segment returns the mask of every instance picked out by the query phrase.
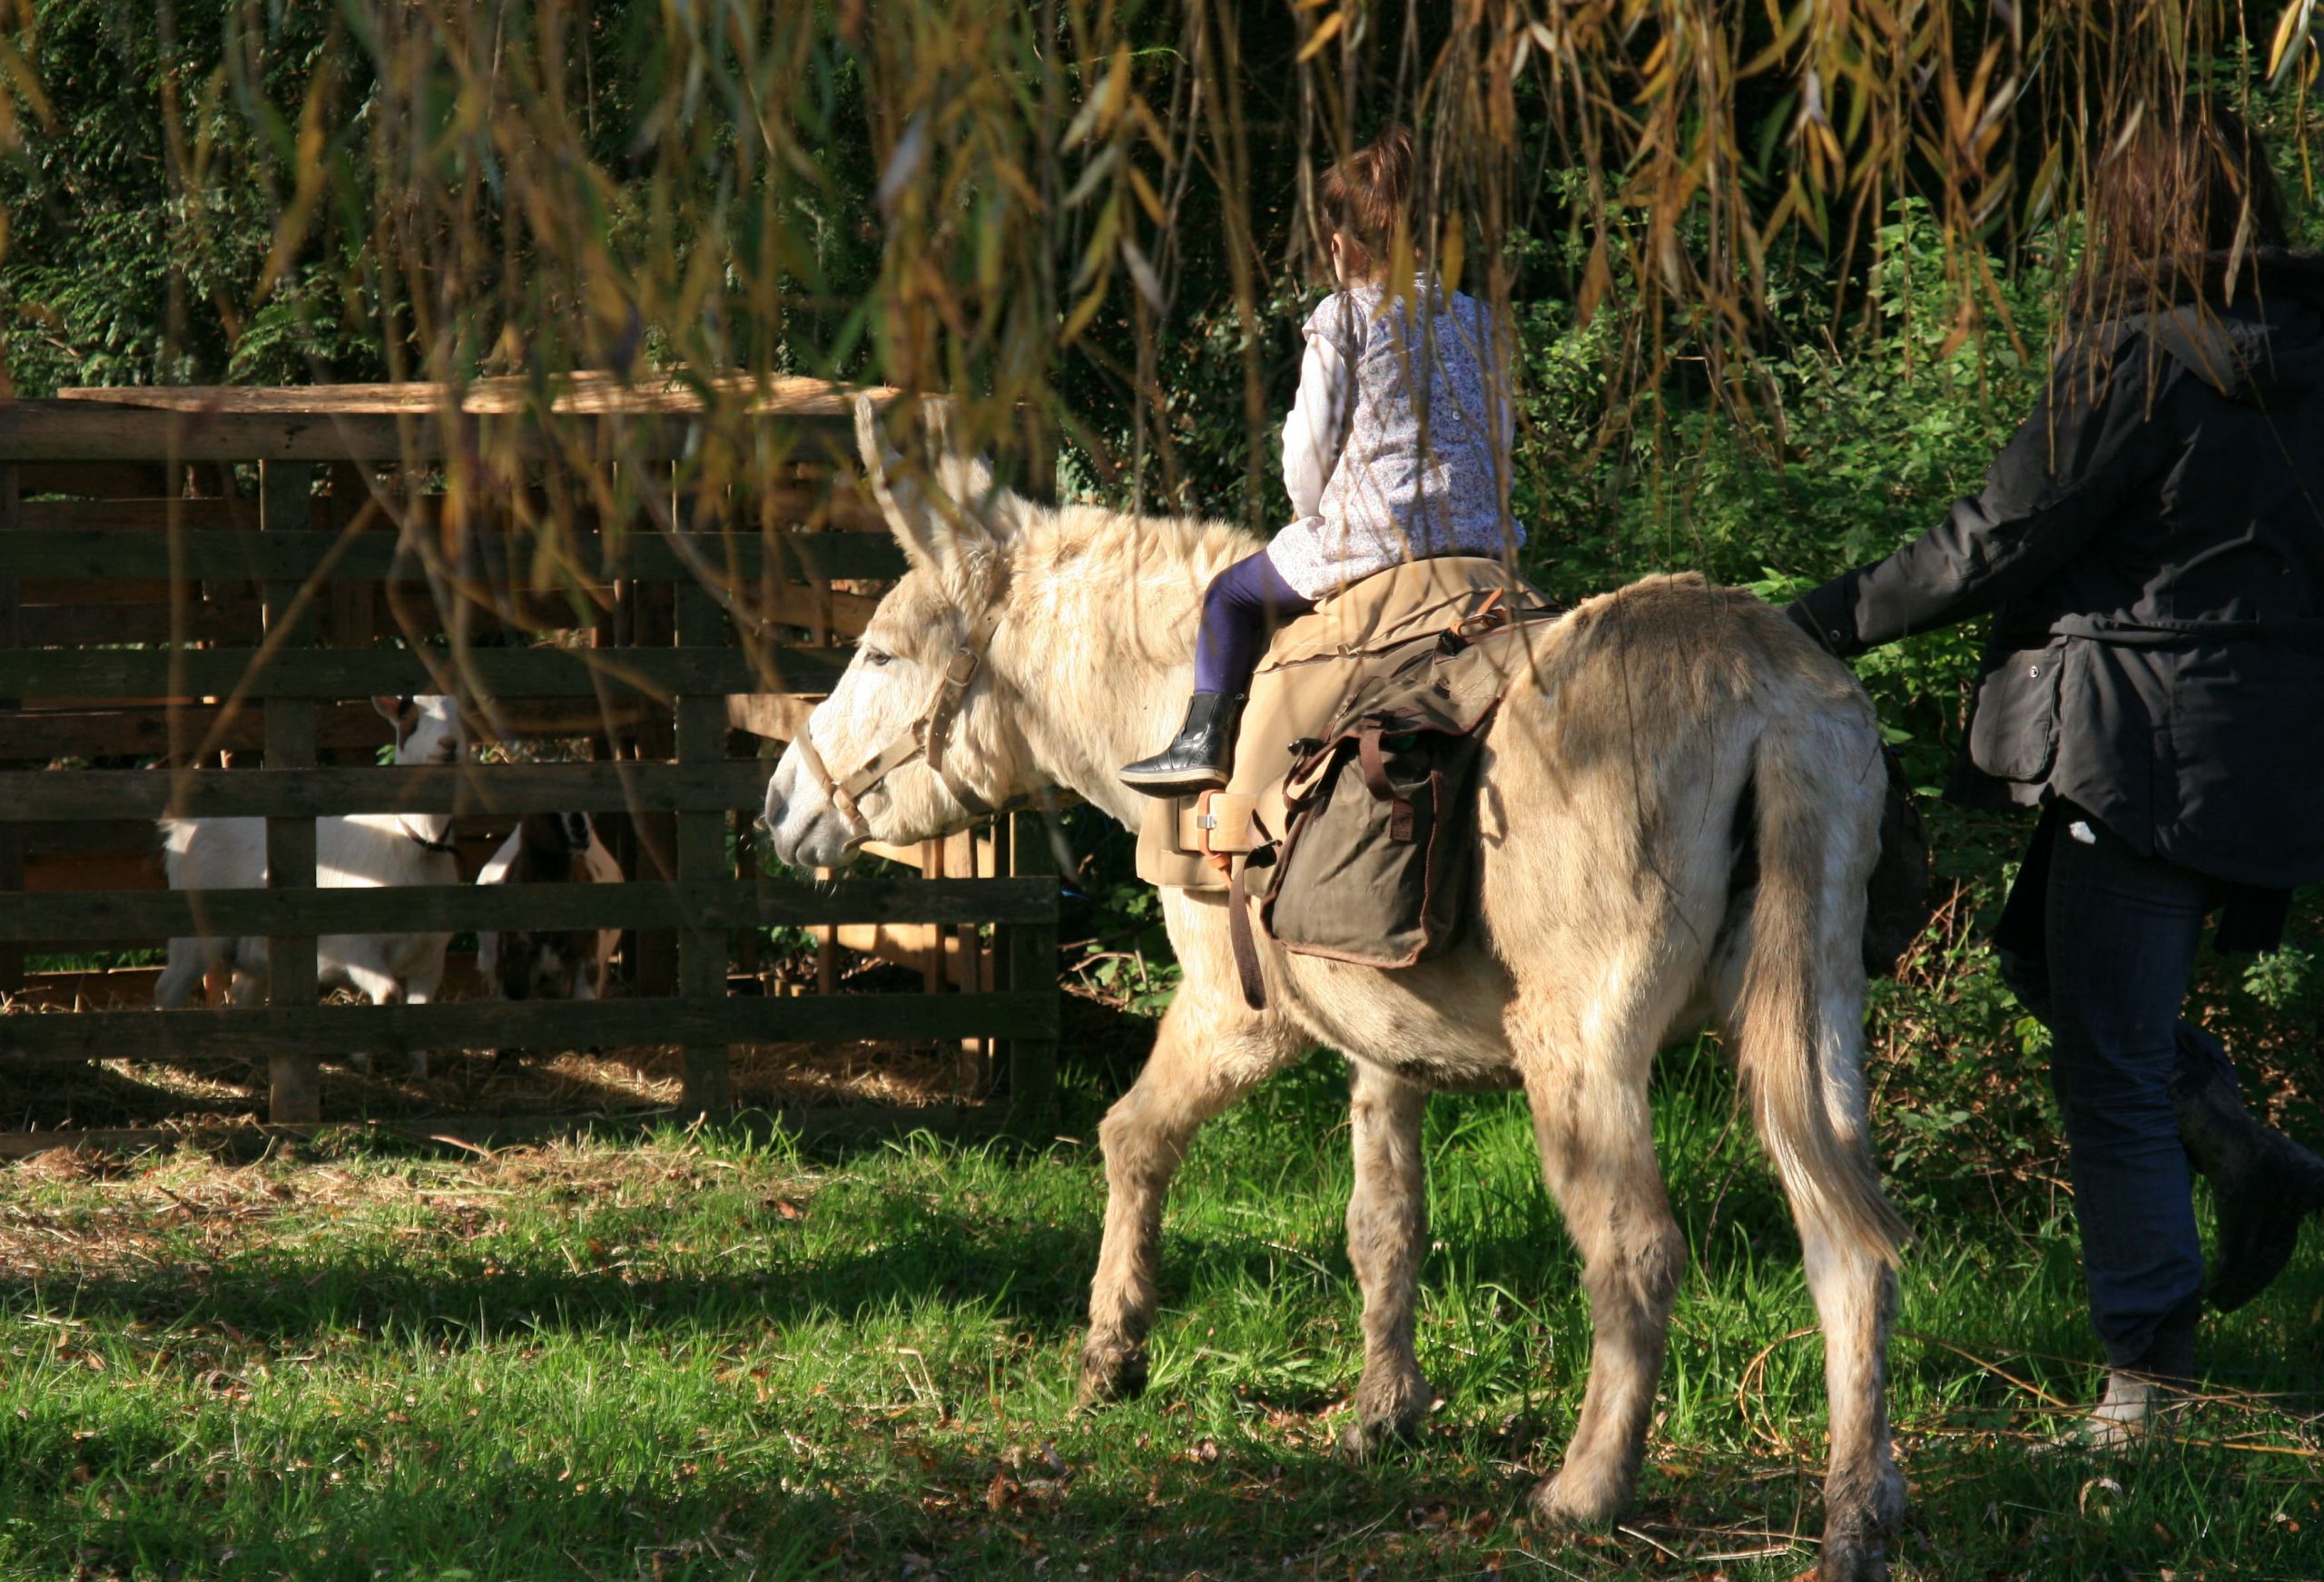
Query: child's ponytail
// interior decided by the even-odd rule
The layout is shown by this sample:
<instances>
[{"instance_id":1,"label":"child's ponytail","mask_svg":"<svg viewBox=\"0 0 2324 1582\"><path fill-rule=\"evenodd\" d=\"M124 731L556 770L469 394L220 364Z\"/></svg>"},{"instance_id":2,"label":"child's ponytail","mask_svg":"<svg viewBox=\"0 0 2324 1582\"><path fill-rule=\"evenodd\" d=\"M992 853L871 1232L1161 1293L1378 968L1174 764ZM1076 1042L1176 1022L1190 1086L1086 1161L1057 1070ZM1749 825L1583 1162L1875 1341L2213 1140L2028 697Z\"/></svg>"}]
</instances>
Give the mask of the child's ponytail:
<instances>
[{"instance_id":1,"label":"child's ponytail","mask_svg":"<svg viewBox=\"0 0 2324 1582\"><path fill-rule=\"evenodd\" d=\"M1350 278L1375 281L1384 272L1400 223L1409 226L1415 164L1414 140L1410 129L1400 124L1389 126L1372 144L1358 150L1326 172L1321 189L1321 216L1326 233L1335 232L1344 240L1345 268Z\"/></svg>"}]
</instances>

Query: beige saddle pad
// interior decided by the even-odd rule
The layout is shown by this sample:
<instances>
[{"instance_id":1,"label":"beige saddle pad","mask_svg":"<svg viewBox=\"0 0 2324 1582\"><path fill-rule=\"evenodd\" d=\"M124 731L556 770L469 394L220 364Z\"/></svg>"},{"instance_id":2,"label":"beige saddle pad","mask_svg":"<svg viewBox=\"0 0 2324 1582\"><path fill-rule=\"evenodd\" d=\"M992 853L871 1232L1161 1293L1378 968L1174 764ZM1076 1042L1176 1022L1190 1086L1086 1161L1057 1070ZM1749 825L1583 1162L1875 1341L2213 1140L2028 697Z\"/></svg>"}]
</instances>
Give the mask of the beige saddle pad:
<instances>
[{"instance_id":1,"label":"beige saddle pad","mask_svg":"<svg viewBox=\"0 0 2324 1582\"><path fill-rule=\"evenodd\" d=\"M1225 889L1229 881L1224 864L1211 859L1244 853L1281 838L1286 825L1285 781L1302 754L1302 744L1321 738L1354 695L1371 679L1394 670L1421 644L1436 643L1448 630L1474 634L1516 615L1549 612L1549 603L1500 560L1441 556L1394 567L1356 583L1280 629L1256 673L1240 728L1233 777L1225 791L1206 797L1153 798L1140 830L1137 872L1149 883L1187 888Z\"/></svg>"}]
</instances>

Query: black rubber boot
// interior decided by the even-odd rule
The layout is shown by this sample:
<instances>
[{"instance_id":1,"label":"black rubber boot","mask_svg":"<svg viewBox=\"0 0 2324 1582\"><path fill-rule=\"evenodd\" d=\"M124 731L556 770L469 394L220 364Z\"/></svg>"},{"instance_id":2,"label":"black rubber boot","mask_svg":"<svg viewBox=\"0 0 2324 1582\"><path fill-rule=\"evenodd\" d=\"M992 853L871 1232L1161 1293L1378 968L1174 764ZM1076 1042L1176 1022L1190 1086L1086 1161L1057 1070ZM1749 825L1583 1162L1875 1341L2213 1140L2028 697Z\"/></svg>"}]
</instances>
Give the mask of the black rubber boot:
<instances>
[{"instance_id":1,"label":"black rubber boot","mask_svg":"<svg viewBox=\"0 0 2324 1582\"><path fill-rule=\"evenodd\" d=\"M2252 1300L2277 1276L2295 1249L2302 1219L2324 1207L2324 1160L2247 1113L2233 1086L2219 1074L2191 1062L2172 1082L2171 1092L2182 1144L2194 1168L2211 1180L2217 1219L2218 1261L2211 1279L2210 1301L2220 1312L2232 1312Z\"/></svg>"},{"instance_id":2,"label":"black rubber boot","mask_svg":"<svg viewBox=\"0 0 2324 1582\"><path fill-rule=\"evenodd\" d=\"M1242 694L1196 693L1191 698L1186 721L1175 739L1157 754L1125 766L1119 777L1130 788L1153 796L1181 795L1226 784L1232 762L1236 732L1246 699Z\"/></svg>"}]
</instances>

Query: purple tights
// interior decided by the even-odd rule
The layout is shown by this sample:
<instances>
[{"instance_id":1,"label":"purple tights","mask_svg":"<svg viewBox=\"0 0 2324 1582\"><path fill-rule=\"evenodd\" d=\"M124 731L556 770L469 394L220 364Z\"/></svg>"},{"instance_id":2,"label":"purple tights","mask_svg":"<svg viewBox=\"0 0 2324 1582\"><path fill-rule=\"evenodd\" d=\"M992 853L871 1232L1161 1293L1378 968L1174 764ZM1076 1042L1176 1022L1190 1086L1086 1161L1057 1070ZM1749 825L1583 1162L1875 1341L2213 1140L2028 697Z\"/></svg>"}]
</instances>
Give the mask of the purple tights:
<instances>
[{"instance_id":1,"label":"purple tights","mask_svg":"<svg viewBox=\"0 0 2324 1582\"><path fill-rule=\"evenodd\" d=\"M1315 602L1302 595L1285 580L1264 551L1235 563L1213 579L1206 592L1195 653L1194 693L1246 694L1266 637L1280 620L1313 611Z\"/></svg>"}]
</instances>

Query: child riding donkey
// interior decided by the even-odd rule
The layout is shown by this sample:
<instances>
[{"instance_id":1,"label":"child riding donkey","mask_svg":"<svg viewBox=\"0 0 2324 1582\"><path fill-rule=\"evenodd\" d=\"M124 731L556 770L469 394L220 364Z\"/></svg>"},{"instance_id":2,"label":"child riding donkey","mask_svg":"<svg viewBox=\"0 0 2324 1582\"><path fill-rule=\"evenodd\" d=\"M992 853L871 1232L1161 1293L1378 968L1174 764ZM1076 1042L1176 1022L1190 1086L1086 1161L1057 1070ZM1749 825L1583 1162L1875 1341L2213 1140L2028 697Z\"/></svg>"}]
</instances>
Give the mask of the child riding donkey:
<instances>
[{"instance_id":1,"label":"child riding donkey","mask_svg":"<svg viewBox=\"0 0 2324 1582\"><path fill-rule=\"evenodd\" d=\"M1193 695L1183 727L1166 749L1121 771L1124 783L1154 796L1177 795L1227 782L1239 714L1272 623L1314 610L1317 601L1370 575L1412 560L1451 555L1504 556L1524 539L1506 508L1513 423L1505 350L1492 310L1422 272L1411 282L1389 280L1396 241L1420 234L1411 211L1415 155L1411 132L1397 126L1327 172L1321 192L1337 290L1308 318L1299 391L1283 432L1284 479L1297 517L1262 551L1230 566L1208 585L1196 647Z\"/></svg>"}]
</instances>

